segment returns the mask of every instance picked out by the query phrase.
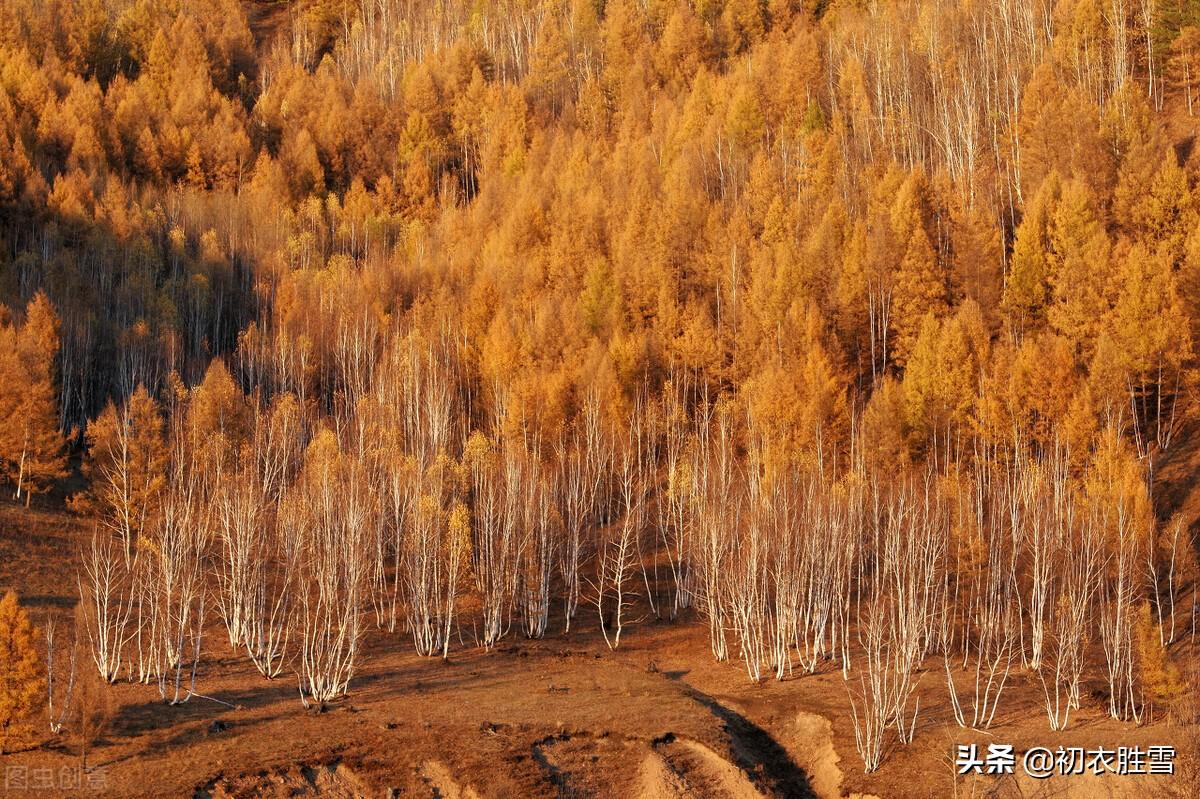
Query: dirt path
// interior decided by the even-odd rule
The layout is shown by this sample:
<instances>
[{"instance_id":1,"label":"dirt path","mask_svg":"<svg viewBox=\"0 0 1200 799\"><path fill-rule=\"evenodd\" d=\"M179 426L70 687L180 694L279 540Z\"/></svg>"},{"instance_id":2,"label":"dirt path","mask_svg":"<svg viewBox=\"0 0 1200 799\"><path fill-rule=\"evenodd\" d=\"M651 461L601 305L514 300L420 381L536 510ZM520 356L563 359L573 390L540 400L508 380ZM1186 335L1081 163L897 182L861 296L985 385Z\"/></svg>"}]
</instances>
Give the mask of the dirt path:
<instances>
[{"instance_id":1,"label":"dirt path","mask_svg":"<svg viewBox=\"0 0 1200 799\"><path fill-rule=\"evenodd\" d=\"M429 760L423 766L421 772L423 777L429 786L435 799L479 799L478 793L470 786L461 785L449 768L439 760Z\"/></svg>"},{"instance_id":2,"label":"dirt path","mask_svg":"<svg viewBox=\"0 0 1200 799\"><path fill-rule=\"evenodd\" d=\"M759 799L765 795L755 788L744 772L731 762L700 742L671 736L654 743L654 749L643 763L643 795L647 797L679 797L683 799Z\"/></svg>"},{"instance_id":3,"label":"dirt path","mask_svg":"<svg viewBox=\"0 0 1200 799\"><path fill-rule=\"evenodd\" d=\"M683 682L685 693L721 721L730 739L732 752L737 766L751 778L764 795L787 797L811 797L815 795L806 774L793 760L788 750L765 730L731 707Z\"/></svg>"}]
</instances>

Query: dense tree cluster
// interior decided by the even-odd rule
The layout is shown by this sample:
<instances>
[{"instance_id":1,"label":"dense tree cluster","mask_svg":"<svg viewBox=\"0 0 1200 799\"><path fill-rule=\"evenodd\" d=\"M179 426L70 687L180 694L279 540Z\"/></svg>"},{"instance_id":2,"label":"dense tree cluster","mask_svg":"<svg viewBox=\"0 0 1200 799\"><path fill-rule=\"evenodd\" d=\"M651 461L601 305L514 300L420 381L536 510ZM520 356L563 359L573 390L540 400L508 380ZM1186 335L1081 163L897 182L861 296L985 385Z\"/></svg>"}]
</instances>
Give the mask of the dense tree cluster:
<instances>
[{"instance_id":1,"label":"dense tree cluster","mask_svg":"<svg viewBox=\"0 0 1200 799\"><path fill-rule=\"evenodd\" d=\"M917 463L939 435L1007 435L1013 423L1044 444L1050 419L1120 415L1143 455L1170 442L1190 386L1192 320L1200 263L1190 151L1175 148L1168 119L1190 94L1195 14L1188 4L1129 4L1122 16L1095 0L1059 3L820 5L815 12L789 2L503 3L482 11L467 4L158 2L10 2L0 37L5 297L17 309L45 290L62 317L60 427L79 425L142 384L161 397L172 371L195 383L213 356L227 356L244 390L289 390L326 413L365 376L351 359L372 360L396 327L455 327L468 345L462 378L478 386L471 414L495 414L493 386L503 390L515 420L534 415L548 434L573 415L589 387L623 401L685 369L713 393L751 393L791 458L812 458L814 422L824 425L823 447L845 443L849 407L900 402L880 437L903 442L891 455ZM246 12L275 22L254 38Z\"/></svg>"},{"instance_id":2,"label":"dense tree cluster","mask_svg":"<svg viewBox=\"0 0 1200 799\"><path fill-rule=\"evenodd\" d=\"M1194 574L1187 535L1154 515L1154 466L1193 415L1200 300L1200 204L1196 156L1181 135L1200 97L1200 9L1185 0L989 0L971 3L762 0L562 0L446 1L4 0L0 3L0 299L0 414L20 421L0 431L0 468L21 495L65 476L68 444L85 451L79 509L103 520L80 577L93 656L104 678L133 673L179 701L195 671L210 585L230 638L270 678L294 667L306 698L323 702L347 690L366 618L409 633L421 654L449 652L462 592L478 593L482 646L511 632L542 636L556 602L566 625L589 604L615 647L634 597L662 616L694 607L709 623L716 656L739 652L753 678L834 657L850 674L864 761L875 768L889 724L906 742L912 671L929 655L942 653L959 722L986 727L1014 657L1042 674L1052 727L1077 707L1088 642L1102 648L1113 716L1133 717L1174 690L1168 646L1179 637L1174 603ZM951 660L991 676L972 700L955 693Z\"/></svg>"}]
</instances>

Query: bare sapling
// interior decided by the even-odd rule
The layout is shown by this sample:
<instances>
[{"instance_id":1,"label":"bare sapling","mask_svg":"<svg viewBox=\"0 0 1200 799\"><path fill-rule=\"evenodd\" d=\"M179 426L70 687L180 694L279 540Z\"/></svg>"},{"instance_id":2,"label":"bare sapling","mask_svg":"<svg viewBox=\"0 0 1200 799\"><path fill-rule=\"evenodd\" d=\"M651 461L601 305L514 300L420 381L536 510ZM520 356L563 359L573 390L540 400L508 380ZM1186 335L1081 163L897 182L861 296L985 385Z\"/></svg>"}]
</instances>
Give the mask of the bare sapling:
<instances>
[{"instance_id":1,"label":"bare sapling","mask_svg":"<svg viewBox=\"0 0 1200 799\"><path fill-rule=\"evenodd\" d=\"M425 656L446 655L450 636L458 590L458 579L463 572L461 558L470 553L469 540L465 545L457 536L464 521L461 517L452 525L452 518L456 504L454 488L459 467L444 454L419 477L413 489L418 493L405 544L402 562L408 589L408 623L417 653Z\"/></svg>"},{"instance_id":2,"label":"bare sapling","mask_svg":"<svg viewBox=\"0 0 1200 799\"><path fill-rule=\"evenodd\" d=\"M231 647L239 647L248 639L256 610L259 589L265 578L264 572L266 565L263 556L268 501L251 470L244 469L220 487L215 498L215 526L217 549L214 560L214 574L217 587L216 602L218 613L224 623Z\"/></svg>"},{"instance_id":3,"label":"bare sapling","mask_svg":"<svg viewBox=\"0 0 1200 799\"><path fill-rule=\"evenodd\" d=\"M409 489L414 492L399 565L407 588L407 622L418 654L447 656L459 588L459 579L465 570L462 558L471 555L469 516L455 510L467 483L464 465L451 452L451 445L460 446L465 438L457 414L458 405L453 370L457 361L455 343L444 337L438 344L422 346L410 341L407 364L401 376L402 414L405 448L414 461L414 478Z\"/></svg>"},{"instance_id":4,"label":"bare sapling","mask_svg":"<svg viewBox=\"0 0 1200 799\"><path fill-rule=\"evenodd\" d=\"M301 700L307 708L311 702L321 705L345 694L355 670L361 642L363 605L366 599L369 564L366 546L374 508L363 464L343 453L333 432L324 430L317 434L305 453L303 469L296 483L283 500L282 518L288 534L298 540L297 562L295 634L299 641L297 670Z\"/></svg>"},{"instance_id":5,"label":"bare sapling","mask_svg":"<svg viewBox=\"0 0 1200 799\"><path fill-rule=\"evenodd\" d=\"M726 573L733 554L735 535L740 526L744 502L743 494L736 479L732 413L725 403L715 409L703 406L697 418L697 444L691 469L694 523L693 550L692 561L696 566L701 614L708 624L711 650L718 661L727 660L729 653L726 633L729 626Z\"/></svg>"},{"instance_id":6,"label":"bare sapling","mask_svg":"<svg viewBox=\"0 0 1200 799\"><path fill-rule=\"evenodd\" d=\"M509 480L520 480L515 475L510 478L510 469L516 469L516 464L501 456L491 441L482 433L474 432L468 442L464 454L470 476L470 496L474 512L472 562L475 584L482 606L482 645L490 649L507 633L511 616L513 568L511 562L514 555L516 526L511 517L517 509L515 501L510 505L508 488Z\"/></svg>"},{"instance_id":7,"label":"bare sapling","mask_svg":"<svg viewBox=\"0 0 1200 799\"><path fill-rule=\"evenodd\" d=\"M889 749L888 729L895 715L895 709L904 690L900 682L906 682L906 676L894 670L886 632L890 614L880 606L886 601L879 595L871 599L859 615L859 641L861 649L857 690L851 688L853 680L846 682L851 706L856 748L863 762L865 774L875 772L882 763Z\"/></svg>"},{"instance_id":8,"label":"bare sapling","mask_svg":"<svg viewBox=\"0 0 1200 799\"><path fill-rule=\"evenodd\" d=\"M244 630L242 643L250 659L262 675L268 679L274 679L282 673L286 665L293 628L294 601L293 594L296 588L299 554L297 541L288 537L277 516L265 522L259 551L264 564L262 571L253 588L252 611Z\"/></svg>"},{"instance_id":9,"label":"bare sapling","mask_svg":"<svg viewBox=\"0 0 1200 799\"><path fill-rule=\"evenodd\" d=\"M854 692L848 682L858 750L868 773L878 768L888 751L887 726L895 726L898 743L907 744L913 740L920 707L918 670L934 638L936 610L944 605L940 589L944 584L943 573L947 523L931 471L919 479L902 478L892 488L873 483L864 556L858 570L862 598L858 600L859 688Z\"/></svg>"},{"instance_id":10,"label":"bare sapling","mask_svg":"<svg viewBox=\"0 0 1200 799\"><path fill-rule=\"evenodd\" d=\"M569 632L571 623L575 617L580 603L582 582L581 567L589 555L588 546L595 536L601 487L607 461L600 421L600 401L594 392L589 394L583 405L578 422L560 441L558 448L559 475L557 479L561 500L563 529L559 549L559 572L563 585L563 606L565 631Z\"/></svg>"},{"instance_id":11,"label":"bare sapling","mask_svg":"<svg viewBox=\"0 0 1200 799\"><path fill-rule=\"evenodd\" d=\"M874 590L888 592L890 601L884 605L892 617L888 626L888 648L895 674L895 686L893 718L901 743L911 743L920 706L918 697L910 719L907 708L918 686L917 670L927 654L934 637L935 610L941 606L940 591L944 590L943 570L946 541L946 521L943 508L937 495L933 476L928 470L919 483L905 481L887 498L883 526L876 550L876 581L882 584Z\"/></svg>"},{"instance_id":12,"label":"bare sapling","mask_svg":"<svg viewBox=\"0 0 1200 799\"><path fill-rule=\"evenodd\" d=\"M202 499L203 468L193 461L181 440L176 442L156 533L147 547L151 555L151 567L148 572L158 616L158 644L161 648L163 668L157 676L160 696L171 704L184 703L193 696L204 628L206 594L205 565L212 511Z\"/></svg>"},{"instance_id":13,"label":"bare sapling","mask_svg":"<svg viewBox=\"0 0 1200 799\"><path fill-rule=\"evenodd\" d=\"M1064 521L1068 544L1061 550L1061 560L1058 566L1059 586L1051 612L1052 634L1040 675L1043 686L1047 716L1051 730L1067 729L1071 712L1079 708L1081 701L1081 683L1085 662L1085 650L1090 638L1093 602L1099 588L1100 564L1100 543L1092 520L1085 515L1077 514L1071 504Z\"/></svg>"},{"instance_id":14,"label":"bare sapling","mask_svg":"<svg viewBox=\"0 0 1200 799\"><path fill-rule=\"evenodd\" d=\"M665 486L659 495L655 504L662 551L665 555L670 573L672 594L669 615L672 619L692 605L694 588L694 571L690 559L691 515L688 511L692 478L687 450L689 439L689 425L686 406L687 379L679 386L674 380L664 388L659 418L663 429L663 470L665 474Z\"/></svg>"},{"instance_id":15,"label":"bare sapling","mask_svg":"<svg viewBox=\"0 0 1200 799\"><path fill-rule=\"evenodd\" d=\"M110 726L114 713L113 701L109 685L96 674L89 672L81 676L76 688L72 717L75 735L78 743L81 767L84 771L88 770L88 755Z\"/></svg>"},{"instance_id":16,"label":"bare sapling","mask_svg":"<svg viewBox=\"0 0 1200 799\"><path fill-rule=\"evenodd\" d=\"M46 658L46 706L49 729L52 734L57 735L61 733L68 721L73 705L77 673L79 647L79 622L82 606L77 608L72 638L69 644L62 645L58 638L56 620L48 616L45 626ZM64 653L66 662L62 661Z\"/></svg>"},{"instance_id":17,"label":"bare sapling","mask_svg":"<svg viewBox=\"0 0 1200 799\"><path fill-rule=\"evenodd\" d=\"M747 510L742 526L734 531L732 557L726 579L726 604L737 640L740 655L752 682L761 682L766 654L768 613L767 578L770 565L768 547L773 533L775 509L765 495L759 447L752 441L745 477Z\"/></svg>"},{"instance_id":18,"label":"bare sapling","mask_svg":"<svg viewBox=\"0 0 1200 799\"><path fill-rule=\"evenodd\" d=\"M410 430L402 413L408 387L407 370L412 367L411 355L406 347L394 346L388 349L375 373L371 394L359 400L356 407L356 419L365 439L360 445L370 467L370 477L379 501L379 513L372 533L371 592L377 625L394 633L406 599L402 562L405 539L416 499L412 486L418 466L415 458L409 451L406 435Z\"/></svg>"},{"instance_id":19,"label":"bare sapling","mask_svg":"<svg viewBox=\"0 0 1200 799\"><path fill-rule=\"evenodd\" d=\"M519 592L525 636L529 638L541 638L546 632L550 610L551 583L554 561L554 543L558 536L558 516L556 508L557 490L554 472L543 465L536 447L525 455L526 473L524 494L526 498L522 540L519 547L521 575Z\"/></svg>"},{"instance_id":20,"label":"bare sapling","mask_svg":"<svg viewBox=\"0 0 1200 799\"><path fill-rule=\"evenodd\" d=\"M129 667L138 682L148 684L155 681L165 668L163 661L163 648L160 641L161 613L154 579L156 566L152 538L147 536L141 541L139 554L133 563L129 599L133 609L132 631L129 644L133 651L129 657Z\"/></svg>"},{"instance_id":21,"label":"bare sapling","mask_svg":"<svg viewBox=\"0 0 1200 799\"><path fill-rule=\"evenodd\" d=\"M1109 563L1106 578L1100 581L1099 624L1101 645L1104 653L1109 694L1109 713L1115 719L1138 719L1139 709L1136 687L1134 632L1135 613L1140 598L1141 552L1128 507L1120 501L1116 508L1104 508L1101 525L1108 530L1105 560Z\"/></svg>"},{"instance_id":22,"label":"bare sapling","mask_svg":"<svg viewBox=\"0 0 1200 799\"><path fill-rule=\"evenodd\" d=\"M636 454L636 504L638 508L639 525L635 534L636 558L641 572L646 601L650 611L656 619L661 617L658 598L659 584L659 567L656 551L661 535L653 530L651 524L651 507L658 502L657 478L659 467L660 431L659 406L650 400L647 389L643 388L636 401L631 422L632 443Z\"/></svg>"},{"instance_id":23,"label":"bare sapling","mask_svg":"<svg viewBox=\"0 0 1200 799\"><path fill-rule=\"evenodd\" d=\"M792 644L800 666L808 674L816 671L822 659L842 655L843 667L848 660L850 598L850 582L858 547L848 501L860 492L861 481L852 475L848 484L840 486L817 474L804 475L796 474L791 477L785 498L788 534L779 534L793 549L789 591L794 597L795 617L792 629Z\"/></svg>"},{"instance_id":24,"label":"bare sapling","mask_svg":"<svg viewBox=\"0 0 1200 799\"><path fill-rule=\"evenodd\" d=\"M642 491L642 464L636 432L630 430L617 457L618 470L615 477L615 490L620 514L616 520L598 533L594 602L598 613L601 631L610 650L618 648L626 619L626 613L638 594L632 583L638 569L638 538L641 534L645 519L645 506Z\"/></svg>"},{"instance_id":25,"label":"bare sapling","mask_svg":"<svg viewBox=\"0 0 1200 799\"><path fill-rule=\"evenodd\" d=\"M1037 672L1041 668L1049 609L1055 586L1053 570L1062 541L1062 532L1057 523L1056 501L1062 497L1044 486L1048 479L1053 484L1066 483L1062 476L1067 464L1061 456L1031 468L1018 469L1009 488L1008 498L1010 532L1015 554L1020 554L1019 561L1027 564L1027 595L1024 606L1029 629L1028 646L1022 648L1022 656L1030 669ZM1047 471L1052 472L1048 478L1043 473Z\"/></svg>"},{"instance_id":26,"label":"bare sapling","mask_svg":"<svg viewBox=\"0 0 1200 799\"><path fill-rule=\"evenodd\" d=\"M1160 644L1165 647L1175 642L1177 633L1176 623L1177 619L1176 609L1177 597L1183 582L1183 564L1194 558L1186 544L1181 548L1181 539L1186 540L1183 534L1183 517L1177 513L1155 536L1156 540L1146 548L1147 557L1146 568L1149 580L1152 603L1157 619L1157 627L1161 634Z\"/></svg>"},{"instance_id":27,"label":"bare sapling","mask_svg":"<svg viewBox=\"0 0 1200 799\"><path fill-rule=\"evenodd\" d=\"M90 541L82 553L82 573L77 577L83 623L92 659L101 677L108 682L116 680L122 667L124 650L130 638L130 621L135 603L131 601L130 592L134 587L131 574L126 565L122 544L109 533L94 530Z\"/></svg>"},{"instance_id":28,"label":"bare sapling","mask_svg":"<svg viewBox=\"0 0 1200 799\"><path fill-rule=\"evenodd\" d=\"M1009 518L1004 505L1011 483L1003 479L996 480L986 468L983 473L969 476L959 498L959 518L956 527L962 539L961 547L975 554L977 558L965 558L960 554L955 572L957 603L966 605L961 629L962 659L967 682L968 708L964 703L952 669L950 646L945 647L943 658L953 714L959 726L984 730L991 726L1018 651L1019 614L1008 548L1013 541L1006 526Z\"/></svg>"},{"instance_id":29,"label":"bare sapling","mask_svg":"<svg viewBox=\"0 0 1200 799\"><path fill-rule=\"evenodd\" d=\"M770 502L772 526L768 538L769 547L767 580L770 587L770 604L767 636L768 660L777 681L792 673L794 643L799 639L805 603L800 555L802 549L797 540L801 536L798 482L798 476L792 469L788 474L772 482Z\"/></svg>"},{"instance_id":30,"label":"bare sapling","mask_svg":"<svg viewBox=\"0 0 1200 799\"><path fill-rule=\"evenodd\" d=\"M293 396L279 394L268 408L256 408L251 448L243 452L236 478L218 487L214 501L217 548L214 554L218 609L234 647L244 648L257 669L270 680L282 673L291 629L292 596L296 567L296 547L294 539L284 535L279 523L279 503L285 487L293 481L300 462L303 431L299 408Z\"/></svg>"}]
</instances>

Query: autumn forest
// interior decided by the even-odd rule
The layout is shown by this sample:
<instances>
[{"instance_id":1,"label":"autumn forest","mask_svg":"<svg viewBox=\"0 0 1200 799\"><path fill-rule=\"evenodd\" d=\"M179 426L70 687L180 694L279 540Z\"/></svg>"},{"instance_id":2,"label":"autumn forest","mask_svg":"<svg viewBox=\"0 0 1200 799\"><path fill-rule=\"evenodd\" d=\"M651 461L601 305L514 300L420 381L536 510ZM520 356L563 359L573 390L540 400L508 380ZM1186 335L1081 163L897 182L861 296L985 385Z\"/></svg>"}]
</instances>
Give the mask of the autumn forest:
<instances>
[{"instance_id":1,"label":"autumn forest","mask_svg":"<svg viewBox=\"0 0 1200 799\"><path fill-rule=\"evenodd\" d=\"M297 712L353 702L371 640L436 661L521 641L592 636L613 655L664 625L688 625L704 655L754 685L835 674L855 751L842 753L843 770L873 773L922 734L922 718L938 706L952 728L989 730L1016 694L1042 734L1070 730L1081 712L1132 725L1196 723L1197 510L1188 484L1159 473L1200 453L1200 152L1200 6L1188 0L115 0L0 0L0 473L9 519L45 513L79 528L63 589L77 606L49 637L38 611L0 603L0 747L19 738L99 724L81 703L129 682L167 707L205 699L213 652L234 653L264 681L285 682Z\"/></svg>"}]
</instances>

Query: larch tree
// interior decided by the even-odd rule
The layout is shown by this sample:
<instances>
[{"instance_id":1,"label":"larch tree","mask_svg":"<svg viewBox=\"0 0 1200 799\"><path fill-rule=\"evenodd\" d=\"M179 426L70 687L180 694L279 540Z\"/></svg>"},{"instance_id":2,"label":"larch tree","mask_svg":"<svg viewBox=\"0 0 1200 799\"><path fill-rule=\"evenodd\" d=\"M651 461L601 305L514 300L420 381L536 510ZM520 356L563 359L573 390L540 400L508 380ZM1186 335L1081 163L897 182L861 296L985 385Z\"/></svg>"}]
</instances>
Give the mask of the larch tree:
<instances>
[{"instance_id":1,"label":"larch tree","mask_svg":"<svg viewBox=\"0 0 1200 799\"><path fill-rule=\"evenodd\" d=\"M1001 307L1012 330L1018 339L1027 332L1035 332L1044 324L1046 307L1050 299L1050 282L1052 270L1049 236L1050 217L1061 191L1061 182L1055 173L1051 173L1028 204L1020 224L1017 228L1010 258L1010 266L1001 301Z\"/></svg>"},{"instance_id":2,"label":"larch tree","mask_svg":"<svg viewBox=\"0 0 1200 799\"><path fill-rule=\"evenodd\" d=\"M1139 238L1143 239L1153 249L1164 247L1174 269L1180 268L1186 255L1187 238L1200 222L1195 198L1190 188L1187 172L1179 165L1175 152L1167 151L1146 195L1140 199L1137 217Z\"/></svg>"},{"instance_id":3,"label":"larch tree","mask_svg":"<svg viewBox=\"0 0 1200 799\"><path fill-rule=\"evenodd\" d=\"M958 313L939 324L930 313L926 315L902 382L905 408L905 419L914 451L923 452L930 445L959 443L970 433L982 361L986 356L986 335L979 335L982 324L978 307L968 302L961 306Z\"/></svg>"},{"instance_id":4,"label":"larch tree","mask_svg":"<svg viewBox=\"0 0 1200 799\"><path fill-rule=\"evenodd\" d=\"M86 435L87 451L82 470L89 487L75 502L78 509L99 514L122 542L128 556L153 518L166 471L166 448L163 419L158 404L141 384L121 407L111 402L94 422L89 425Z\"/></svg>"},{"instance_id":5,"label":"larch tree","mask_svg":"<svg viewBox=\"0 0 1200 799\"><path fill-rule=\"evenodd\" d=\"M1167 71L1170 81L1182 89L1185 99L1185 106L1189 116L1194 116L1200 103L1200 48L1200 27L1188 26L1181 30L1171 45L1171 55L1167 65Z\"/></svg>"},{"instance_id":6,"label":"larch tree","mask_svg":"<svg viewBox=\"0 0 1200 799\"><path fill-rule=\"evenodd\" d=\"M1117 280L1120 290L1108 319L1108 326L1124 372L1130 410L1133 418L1135 443L1141 453L1167 447L1185 416L1186 403L1194 382L1194 375L1189 366L1192 360L1192 343L1185 312L1175 284L1167 248L1152 254L1139 245L1131 248L1121 264Z\"/></svg>"},{"instance_id":7,"label":"larch tree","mask_svg":"<svg viewBox=\"0 0 1200 799\"><path fill-rule=\"evenodd\" d=\"M1080 377L1075 349L1068 339L1050 332L1044 332L1036 337L1028 337L1017 351L1007 375L1006 395L1009 417L1014 425L1005 430L997 431L1000 436L996 443L1001 445L1016 432L1028 440L1043 448L1052 447L1059 420L1065 417Z\"/></svg>"},{"instance_id":8,"label":"larch tree","mask_svg":"<svg viewBox=\"0 0 1200 799\"><path fill-rule=\"evenodd\" d=\"M1051 302L1047 309L1047 319L1052 328L1071 342L1077 353L1085 361L1090 357L1101 320L1110 307L1113 288L1109 260L1109 240L1096 212L1093 196L1085 184L1079 181L1070 181L1063 185L1062 195L1050 219L1049 242L1051 253Z\"/></svg>"},{"instance_id":9,"label":"larch tree","mask_svg":"<svg viewBox=\"0 0 1200 799\"><path fill-rule=\"evenodd\" d=\"M1028 199L1052 171L1086 180L1093 191L1111 184L1113 167L1110 152L1101 140L1099 115L1094 104L1088 102L1075 88L1055 74L1055 68L1048 62L1043 62L1034 72L1024 89L1020 104L1021 114L1017 123L1017 141L1020 147L1014 155L1020 171L1020 189L1024 198Z\"/></svg>"},{"instance_id":10,"label":"larch tree","mask_svg":"<svg viewBox=\"0 0 1200 799\"><path fill-rule=\"evenodd\" d=\"M565 96L570 87L571 80L568 44L563 34L557 15L552 12L546 14L538 33L531 59L526 83L530 94L530 104L547 120L553 119L561 112Z\"/></svg>"},{"instance_id":11,"label":"larch tree","mask_svg":"<svg viewBox=\"0 0 1200 799\"><path fill-rule=\"evenodd\" d=\"M987 209L981 206L956 208L953 216L952 237L952 247L954 255L954 283L960 287L965 298L971 300L991 320L996 320L996 312L1000 304L1004 287L1005 252L1000 228Z\"/></svg>"},{"instance_id":12,"label":"larch tree","mask_svg":"<svg viewBox=\"0 0 1200 799\"><path fill-rule=\"evenodd\" d=\"M202 382L192 389L187 399L186 433L199 459L215 468L228 468L250 433L250 411L246 398L222 359L214 359L209 365Z\"/></svg>"},{"instance_id":13,"label":"larch tree","mask_svg":"<svg viewBox=\"0 0 1200 799\"><path fill-rule=\"evenodd\" d=\"M28 504L33 493L45 493L58 480L66 475L65 441L60 428L57 380L57 362L59 346L59 320L47 296L40 291L27 305L24 323L9 338L15 346L15 359L11 354L3 358L4 386L0 391L7 395L1 402L11 408L11 422L0 433L0 465L6 477L15 484L15 499L23 499Z\"/></svg>"},{"instance_id":14,"label":"larch tree","mask_svg":"<svg viewBox=\"0 0 1200 799\"><path fill-rule=\"evenodd\" d=\"M0 601L0 754L10 751L9 747L15 741L19 741L30 732L29 722L40 707L43 689L42 667L35 640L36 633L26 612L20 605L16 594L10 589Z\"/></svg>"},{"instance_id":15,"label":"larch tree","mask_svg":"<svg viewBox=\"0 0 1200 799\"><path fill-rule=\"evenodd\" d=\"M893 361L903 367L917 339L925 313L931 313L938 318L947 311L947 275L938 252L926 179L918 172L909 176L902 185L891 210L891 224L898 247L899 262L896 267L893 319L895 330Z\"/></svg>"}]
</instances>

